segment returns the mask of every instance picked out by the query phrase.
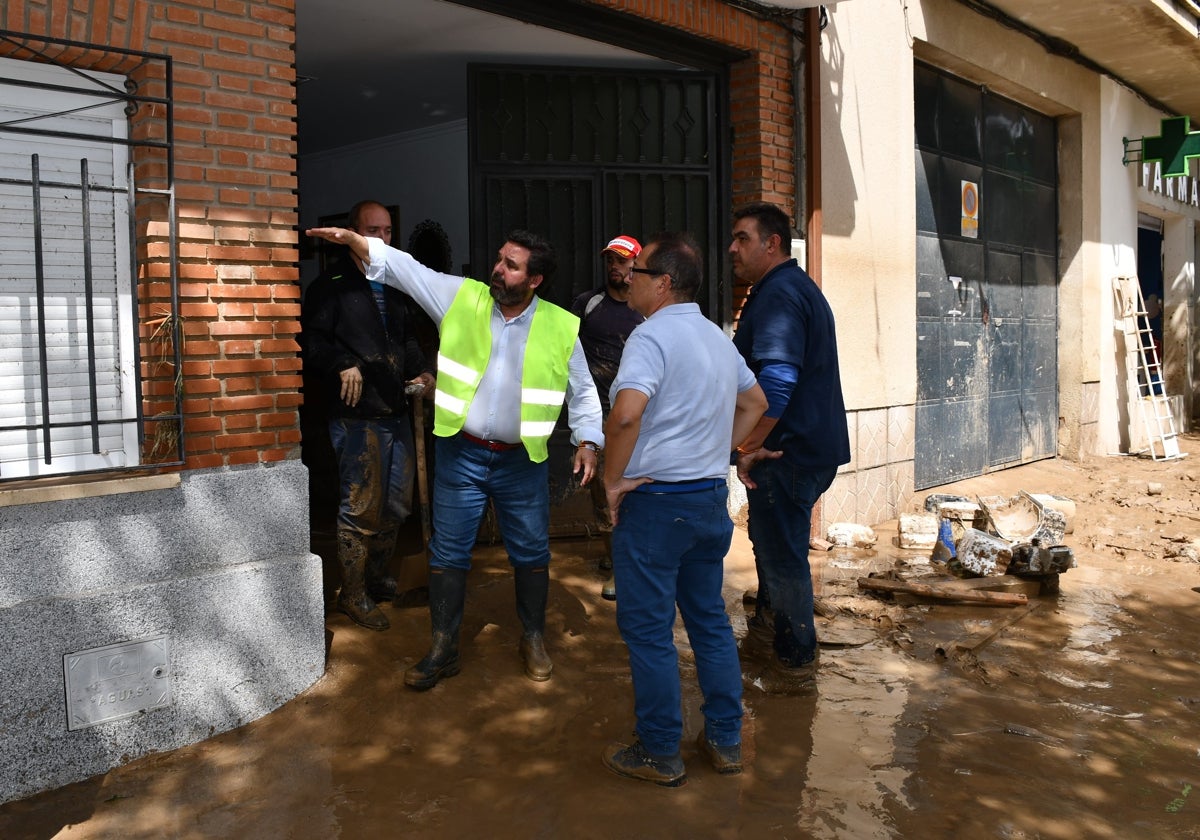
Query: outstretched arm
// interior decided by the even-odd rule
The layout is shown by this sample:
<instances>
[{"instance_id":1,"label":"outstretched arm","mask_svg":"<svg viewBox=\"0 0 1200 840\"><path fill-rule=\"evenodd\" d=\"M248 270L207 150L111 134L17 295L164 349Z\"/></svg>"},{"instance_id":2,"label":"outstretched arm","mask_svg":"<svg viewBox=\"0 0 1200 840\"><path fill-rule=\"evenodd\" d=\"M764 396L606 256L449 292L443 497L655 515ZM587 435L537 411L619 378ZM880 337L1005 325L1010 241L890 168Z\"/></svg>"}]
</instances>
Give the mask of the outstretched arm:
<instances>
[{"instance_id":1,"label":"outstretched arm","mask_svg":"<svg viewBox=\"0 0 1200 840\"><path fill-rule=\"evenodd\" d=\"M324 227L320 228L311 228L306 231L306 235L338 244L347 245L358 259L364 263L369 261L369 248L366 238L354 231L343 228L331 227Z\"/></svg>"}]
</instances>

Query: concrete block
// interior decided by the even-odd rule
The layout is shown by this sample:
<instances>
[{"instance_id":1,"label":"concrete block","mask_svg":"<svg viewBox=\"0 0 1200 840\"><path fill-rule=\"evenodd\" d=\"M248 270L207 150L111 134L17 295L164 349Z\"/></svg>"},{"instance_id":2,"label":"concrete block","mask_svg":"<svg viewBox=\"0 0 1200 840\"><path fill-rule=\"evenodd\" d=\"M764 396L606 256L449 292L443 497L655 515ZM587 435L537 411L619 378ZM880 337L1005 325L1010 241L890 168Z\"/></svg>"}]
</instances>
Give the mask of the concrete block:
<instances>
[{"instance_id":1,"label":"concrete block","mask_svg":"<svg viewBox=\"0 0 1200 840\"><path fill-rule=\"evenodd\" d=\"M898 534L899 546L903 548L920 549L932 549L938 537L939 519L932 514L908 513L900 515Z\"/></svg>"},{"instance_id":2,"label":"concrete block","mask_svg":"<svg viewBox=\"0 0 1200 840\"><path fill-rule=\"evenodd\" d=\"M5 691L0 694L0 803L90 777L141 756L193 743L261 717L312 684L323 674L325 647L321 560L308 551L307 470L295 461L266 467L184 473L178 488L6 507L0 526L0 637L6 638ZM172 697L167 706L69 731L63 655L161 636L168 638Z\"/></svg>"}]
</instances>

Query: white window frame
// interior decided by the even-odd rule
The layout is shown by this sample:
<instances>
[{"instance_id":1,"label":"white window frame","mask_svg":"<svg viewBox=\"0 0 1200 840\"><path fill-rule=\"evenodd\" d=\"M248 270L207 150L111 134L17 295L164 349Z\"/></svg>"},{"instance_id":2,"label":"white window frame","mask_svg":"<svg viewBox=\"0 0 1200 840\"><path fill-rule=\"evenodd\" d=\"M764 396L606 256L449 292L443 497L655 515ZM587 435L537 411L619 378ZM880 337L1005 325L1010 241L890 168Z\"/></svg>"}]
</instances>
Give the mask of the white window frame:
<instances>
[{"instance_id":1,"label":"white window frame","mask_svg":"<svg viewBox=\"0 0 1200 840\"><path fill-rule=\"evenodd\" d=\"M21 202L21 185L0 184L0 219L11 213L25 218L6 242L0 223L0 361L9 356L0 367L0 480L128 468L140 464L140 424L138 407L137 330L131 265L128 124L123 101L44 87L5 85L0 124L27 115L24 125L97 136L93 139L49 137L0 131L0 178L32 177L28 163L23 176L17 176L16 161L36 153L49 164L40 177L45 183L76 183L75 189L45 186L41 197L40 227L42 232L47 354L53 346L60 355L57 365L46 365L50 397L50 463L46 463L42 423L41 351L37 322L35 243L27 234L34 228L32 184ZM71 153L89 159L89 193L92 221L93 304L98 310L94 323L111 335L102 349L97 340L96 371L88 371L84 271L81 244L76 265L68 243L82 236L78 157L73 175L63 163ZM0 58L0 77L41 85L82 86L79 73L55 65ZM90 388L96 384L102 448L93 451ZM88 71L84 75L123 91L124 76ZM12 365L14 335L20 346L20 358Z\"/></svg>"}]
</instances>

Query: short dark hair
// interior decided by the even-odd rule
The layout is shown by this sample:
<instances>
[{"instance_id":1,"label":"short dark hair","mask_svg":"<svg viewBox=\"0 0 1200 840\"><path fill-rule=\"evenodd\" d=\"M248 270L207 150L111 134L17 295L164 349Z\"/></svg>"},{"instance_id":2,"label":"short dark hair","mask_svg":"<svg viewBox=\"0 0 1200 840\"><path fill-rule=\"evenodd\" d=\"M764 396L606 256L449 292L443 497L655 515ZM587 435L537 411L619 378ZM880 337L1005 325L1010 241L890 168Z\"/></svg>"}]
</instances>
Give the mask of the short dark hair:
<instances>
[{"instance_id":1,"label":"short dark hair","mask_svg":"<svg viewBox=\"0 0 1200 840\"><path fill-rule=\"evenodd\" d=\"M674 298L681 303L694 301L703 278L703 265L698 246L693 236L686 232L663 232L654 235L643 249L650 252L645 266L656 273L670 275L670 287Z\"/></svg>"},{"instance_id":2,"label":"short dark hair","mask_svg":"<svg viewBox=\"0 0 1200 840\"><path fill-rule=\"evenodd\" d=\"M390 214L387 207L377 200L367 199L357 202L350 210L348 216L348 226L352 229L357 230L361 217L363 211L368 207L373 206L377 206Z\"/></svg>"},{"instance_id":3,"label":"short dark hair","mask_svg":"<svg viewBox=\"0 0 1200 840\"><path fill-rule=\"evenodd\" d=\"M530 252L526 268L526 277L539 275L543 278L538 291L542 291L548 286L557 264L554 248L547 240L537 234L521 229L514 229L507 236L505 240L526 248Z\"/></svg>"},{"instance_id":4,"label":"short dark hair","mask_svg":"<svg viewBox=\"0 0 1200 840\"><path fill-rule=\"evenodd\" d=\"M780 238L780 245L785 253L790 251L793 231L788 217L778 206L765 202L755 202L737 209L733 215L734 223L746 217L755 219L761 239L765 240L774 234Z\"/></svg>"}]
</instances>

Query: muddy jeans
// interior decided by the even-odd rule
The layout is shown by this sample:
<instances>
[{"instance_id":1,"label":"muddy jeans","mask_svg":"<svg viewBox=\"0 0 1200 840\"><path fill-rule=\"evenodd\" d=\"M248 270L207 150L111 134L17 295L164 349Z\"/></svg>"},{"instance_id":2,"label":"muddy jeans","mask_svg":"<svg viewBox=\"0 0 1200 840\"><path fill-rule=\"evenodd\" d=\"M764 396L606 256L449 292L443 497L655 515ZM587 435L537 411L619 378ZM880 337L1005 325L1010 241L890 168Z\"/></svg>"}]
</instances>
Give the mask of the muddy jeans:
<instances>
[{"instance_id":1,"label":"muddy jeans","mask_svg":"<svg viewBox=\"0 0 1200 840\"><path fill-rule=\"evenodd\" d=\"M408 417L396 419L366 420L350 418L332 418L329 423L330 438L337 458L340 488L338 526L369 537L397 530L411 512L413 492L414 466L412 433Z\"/></svg>"},{"instance_id":2,"label":"muddy jeans","mask_svg":"<svg viewBox=\"0 0 1200 840\"><path fill-rule=\"evenodd\" d=\"M628 649L635 697L636 733L651 754L672 755L678 752L683 729L679 664L673 633L677 604L694 653L697 678L704 700L701 708L710 740L722 746L740 744L742 683L737 650L722 594L723 561L732 541L733 525L726 509L727 487L723 486L687 493L654 493L652 483L624 496L613 536L614 577L621 596L617 602L617 624Z\"/></svg>"},{"instance_id":3,"label":"muddy jeans","mask_svg":"<svg viewBox=\"0 0 1200 840\"><path fill-rule=\"evenodd\" d=\"M752 543L759 582L758 607L760 617L766 609L774 612L775 654L784 665L792 667L810 663L816 655L817 643L814 622L814 594L808 556L813 506L831 484L836 474L836 467L804 468L791 465L781 459L760 461L750 473L758 488L747 491L749 510L749 535Z\"/></svg>"}]
</instances>

